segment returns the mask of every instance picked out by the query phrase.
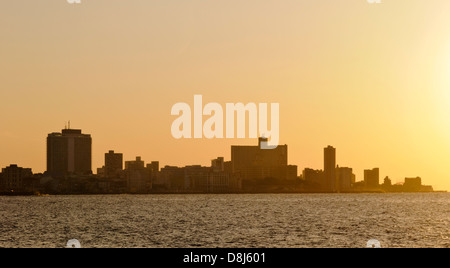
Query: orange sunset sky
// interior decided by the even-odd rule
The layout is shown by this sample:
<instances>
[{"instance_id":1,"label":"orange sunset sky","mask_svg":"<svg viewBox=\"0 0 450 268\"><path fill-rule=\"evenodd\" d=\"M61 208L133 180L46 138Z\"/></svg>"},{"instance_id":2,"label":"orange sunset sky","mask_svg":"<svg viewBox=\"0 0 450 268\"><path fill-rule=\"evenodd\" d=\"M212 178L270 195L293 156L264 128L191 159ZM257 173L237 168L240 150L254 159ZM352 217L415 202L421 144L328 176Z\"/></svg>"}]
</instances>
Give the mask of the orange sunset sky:
<instances>
[{"instance_id":1,"label":"orange sunset sky","mask_svg":"<svg viewBox=\"0 0 450 268\"><path fill-rule=\"evenodd\" d=\"M71 128L79 128L93 136L93 169L103 166L104 154L110 149L123 153L126 161L141 155L144 161L160 160L161 165L210 164L211 159L221 156L230 161L230 145L256 144L256 140L246 139L173 139L170 126L176 117L170 115L172 105L178 102L187 102L193 107L193 94L202 94L204 103L217 102L224 106L228 102L280 103L280 143L289 145L289 163L299 166L299 173L306 167L323 169L323 148L330 144L337 148L337 164L353 168L358 180L363 180L363 169L380 167L381 181L387 175L396 183L407 177L421 176L424 183L433 185L436 190L450 190L450 0L382 0L382 4L370 4L365 0L166 0L82 0L81 4L68 4L66 0L1 0L0 5L0 167L14 163L40 173L46 170L46 135L63 129L66 121L71 120Z\"/></svg>"}]
</instances>

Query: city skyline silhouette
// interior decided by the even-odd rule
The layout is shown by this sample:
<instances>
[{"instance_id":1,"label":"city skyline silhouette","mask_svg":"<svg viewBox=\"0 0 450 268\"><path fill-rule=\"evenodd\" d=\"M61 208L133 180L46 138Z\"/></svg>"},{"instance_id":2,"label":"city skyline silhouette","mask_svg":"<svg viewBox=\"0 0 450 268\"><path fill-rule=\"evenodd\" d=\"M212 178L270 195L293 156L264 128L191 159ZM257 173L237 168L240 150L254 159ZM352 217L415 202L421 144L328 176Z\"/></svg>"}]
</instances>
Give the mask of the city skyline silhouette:
<instances>
[{"instance_id":1,"label":"city skyline silhouette","mask_svg":"<svg viewBox=\"0 0 450 268\"><path fill-rule=\"evenodd\" d=\"M358 180L351 167L340 167L337 158L337 149L329 145L323 149L323 169L317 170L305 167L298 177L298 166L290 164L288 158L288 145L280 145L273 149L264 149L262 144L267 142L268 138L260 137L257 144L251 146L235 145L231 146L231 160L227 161L221 156L211 160L211 166L203 166L199 164L178 166L162 165L155 159L147 164L140 155L133 160L125 161L122 153L111 150L104 154L104 165L95 171L92 165L93 137L89 134L83 133L81 129L71 129L70 124L60 131L49 133L47 137L47 170L42 174L33 174L32 169L12 164L2 169L0 176L0 193L9 194L41 193L64 194L77 194L146 193L229 193L233 192L252 193L264 193L321 192L334 193L357 192L434 192L433 186L422 185L422 178L418 176L411 178L405 177L404 184L394 184L388 176L380 184L380 168L364 169L364 180ZM86 180L91 182L87 185Z\"/></svg>"}]
</instances>

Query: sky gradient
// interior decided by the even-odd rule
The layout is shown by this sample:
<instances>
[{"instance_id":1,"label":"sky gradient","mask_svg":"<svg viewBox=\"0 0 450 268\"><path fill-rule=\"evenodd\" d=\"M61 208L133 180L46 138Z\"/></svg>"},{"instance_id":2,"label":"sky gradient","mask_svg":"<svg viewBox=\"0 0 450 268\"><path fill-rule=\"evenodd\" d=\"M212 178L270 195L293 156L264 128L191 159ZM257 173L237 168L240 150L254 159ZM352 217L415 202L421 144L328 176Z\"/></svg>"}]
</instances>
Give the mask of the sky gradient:
<instances>
[{"instance_id":1,"label":"sky gradient","mask_svg":"<svg viewBox=\"0 0 450 268\"><path fill-rule=\"evenodd\" d=\"M140 156L147 162L159 160L162 165L210 164L211 159L221 156L230 161L230 145L257 144L253 139L175 140L171 134L171 125L176 116L171 116L171 107L180 101L193 105L194 94L202 94L204 103L217 102L224 106L228 102L280 103L280 144L289 144L289 164L299 165L299 173L306 167L323 169L323 148L329 145L337 147L337 164L353 168L358 180L363 180L363 170L380 167L381 181L387 175L396 183L407 177L421 176L424 183L433 185L436 190L450 190L450 19L450 0L383 0L381 4L370 4L365 0L245 0L156 0L82 0L81 4L70 5L64 0L7 0L0 3L0 167L14 163L40 173L46 170L46 135L61 130L69 119L73 128L79 128L93 136L93 170L103 165L104 153L111 149L123 153L126 161Z\"/></svg>"}]
</instances>

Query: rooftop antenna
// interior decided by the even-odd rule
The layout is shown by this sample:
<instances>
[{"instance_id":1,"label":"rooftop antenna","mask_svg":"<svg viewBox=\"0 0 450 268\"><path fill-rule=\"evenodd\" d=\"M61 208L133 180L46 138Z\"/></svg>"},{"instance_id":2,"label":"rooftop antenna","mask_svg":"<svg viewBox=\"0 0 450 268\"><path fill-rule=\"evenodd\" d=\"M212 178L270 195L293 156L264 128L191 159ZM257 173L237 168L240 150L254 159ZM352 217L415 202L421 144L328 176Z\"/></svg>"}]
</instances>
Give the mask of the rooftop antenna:
<instances>
[{"instance_id":1,"label":"rooftop antenna","mask_svg":"<svg viewBox=\"0 0 450 268\"><path fill-rule=\"evenodd\" d=\"M65 126L64 129L67 129L67 122L65 122Z\"/></svg>"},{"instance_id":2,"label":"rooftop antenna","mask_svg":"<svg viewBox=\"0 0 450 268\"><path fill-rule=\"evenodd\" d=\"M68 128L70 131L70 119L68 122Z\"/></svg>"}]
</instances>

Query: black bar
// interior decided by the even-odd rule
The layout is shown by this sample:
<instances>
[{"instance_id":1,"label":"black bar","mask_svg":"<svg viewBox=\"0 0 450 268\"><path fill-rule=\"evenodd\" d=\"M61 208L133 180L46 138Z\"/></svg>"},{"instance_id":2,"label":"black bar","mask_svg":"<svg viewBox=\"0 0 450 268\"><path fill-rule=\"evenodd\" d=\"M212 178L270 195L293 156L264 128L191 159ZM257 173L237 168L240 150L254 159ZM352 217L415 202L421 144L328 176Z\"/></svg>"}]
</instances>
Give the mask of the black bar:
<instances>
[{"instance_id":1,"label":"black bar","mask_svg":"<svg viewBox=\"0 0 450 268\"><path fill-rule=\"evenodd\" d=\"M270 248L266 249L221 249L126 249L122 250L114 249L61 249L57 252L50 250L29 251L25 254L26 258L21 258L20 263L24 265L49 264L58 264L62 265L74 264L79 267L104 267L121 264L131 268L152 267L284 267L346 267L350 266L361 267L372 266L384 268L388 267L405 267L416 264L420 261L426 263L428 267L445 264L448 252L440 249L433 250L413 249L415 251L404 249L277 249ZM0 255L7 259L7 250L0 250ZM214 258L210 256L218 256Z\"/></svg>"}]
</instances>

